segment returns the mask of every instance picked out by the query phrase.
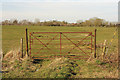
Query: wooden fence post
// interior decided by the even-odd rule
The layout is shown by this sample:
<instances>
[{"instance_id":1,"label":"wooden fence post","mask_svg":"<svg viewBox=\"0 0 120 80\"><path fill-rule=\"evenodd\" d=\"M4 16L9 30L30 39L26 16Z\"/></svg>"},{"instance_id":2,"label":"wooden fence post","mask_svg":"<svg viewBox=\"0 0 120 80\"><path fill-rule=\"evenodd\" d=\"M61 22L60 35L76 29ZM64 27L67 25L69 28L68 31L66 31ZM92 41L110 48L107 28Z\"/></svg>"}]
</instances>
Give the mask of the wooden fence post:
<instances>
[{"instance_id":1,"label":"wooden fence post","mask_svg":"<svg viewBox=\"0 0 120 80\"><path fill-rule=\"evenodd\" d=\"M105 54L106 50L106 41L105 39L103 46L102 58L103 61L104 59Z\"/></svg>"},{"instance_id":2,"label":"wooden fence post","mask_svg":"<svg viewBox=\"0 0 120 80\"><path fill-rule=\"evenodd\" d=\"M28 51L28 31L26 27L26 35L25 33L26 39L26 55L29 56Z\"/></svg>"},{"instance_id":3,"label":"wooden fence post","mask_svg":"<svg viewBox=\"0 0 120 80\"><path fill-rule=\"evenodd\" d=\"M21 55L22 53L21 58L23 58L23 39L22 37L20 42L21 48Z\"/></svg>"},{"instance_id":4,"label":"wooden fence post","mask_svg":"<svg viewBox=\"0 0 120 80\"><path fill-rule=\"evenodd\" d=\"M95 29L94 40L94 58L96 58L96 33L97 29Z\"/></svg>"}]
</instances>

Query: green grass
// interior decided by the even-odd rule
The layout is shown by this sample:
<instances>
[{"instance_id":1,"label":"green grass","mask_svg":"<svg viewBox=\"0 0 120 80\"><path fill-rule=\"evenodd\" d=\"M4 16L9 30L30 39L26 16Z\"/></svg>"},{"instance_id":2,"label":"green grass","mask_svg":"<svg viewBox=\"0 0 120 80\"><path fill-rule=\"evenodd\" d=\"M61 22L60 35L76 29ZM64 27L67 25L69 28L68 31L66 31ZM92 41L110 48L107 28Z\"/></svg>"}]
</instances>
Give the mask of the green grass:
<instances>
[{"instance_id":1,"label":"green grass","mask_svg":"<svg viewBox=\"0 0 120 80\"><path fill-rule=\"evenodd\" d=\"M107 40L108 44L110 42L112 38L115 31L115 28L113 27L107 28L103 27L105 28L99 27L54 27L38 26L15 26L11 25L13 26L2 26L2 45L4 46L2 46L4 54L5 54L12 49L15 49L20 47L20 39L23 38L24 46L24 53L25 51L25 28L28 28L28 32L93 32L94 35L94 30L97 29L97 44L104 43L104 40ZM62 35L62 38L67 40L63 40L62 43L62 50L63 48L62 52L63 54L70 50L70 49L74 47L75 46ZM54 43L55 43L59 44L59 34L58 35L56 39L58 39L58 40L56 40L52 41L48 47L58 54L59 53L60 53L59 47L60 49L59 45L50 45ZM118 39L117 35L118 37L117 33L112 43L112 46L110 48L108 53L111 52L118 52L116 51L118 47L117 45L118 45L117 41L118 43ZM82 38L81 35L82 34L64 34L69 38L74 38L79 37L77 38ZM39 52L39 50L35 49L40 47L41 47L41 48L45 46L41 45L35 45L34 47L34 44L32 48L36 48L32 50L34 52L32 53ZM46 39L50 39L56 35L57 34L38 34L44 36L48 36L48 38L45 38ZM43 40L45 39L43 38L41 38L41 40L44 44L45 43L49 42L49 40ZM73 50L73 53L78 52L80 53L78 49L79 48L75 48L75 50ZM47 50L43 50L43 53L50 51L45 48L43 48ZM71 40L75 43L79 43L75 41L78 41L79 39L76 40ZM35 44L42 44L36 40ZM100 53L102 49L98 49L97 52ZM90 52L90 51L88 48L86 51ZM79 46L82 47L84 48L84 46ZM86 42L88 41L86 40L85 40Z\"/></svg>"},{"instance_id":2,"label":"green grass","mask_svg":"<svg viewBox=\"0 0 120 80\"><path fill-rule=\"evenodd\" d=\"M24 62L18 61L12 62L11 64L9 63L6 64L11 68L7 68L9 69L9 73L4 73L2 74L3 78L104 78L102 77L107 78L116 78L118 77L117 68L118 67L114 67L108 63L100 64L99 65L96 59L95 62L89 62L89 63L83 60L70 60L66 58L62 57L63 58L58 58L50 60L44 60L36 64L34 64L31 62L27 60L23 61ZM12 67L13 66L15 67Z\"/></svg>"}]
</instances>

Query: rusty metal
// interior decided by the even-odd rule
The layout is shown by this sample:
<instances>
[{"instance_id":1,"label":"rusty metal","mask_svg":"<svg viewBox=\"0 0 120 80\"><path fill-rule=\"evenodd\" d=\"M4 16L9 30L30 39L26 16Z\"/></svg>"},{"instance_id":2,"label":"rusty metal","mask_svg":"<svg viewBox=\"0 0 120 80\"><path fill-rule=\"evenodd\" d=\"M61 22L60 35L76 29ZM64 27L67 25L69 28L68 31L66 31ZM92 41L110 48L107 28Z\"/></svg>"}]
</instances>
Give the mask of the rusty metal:
<instances>
[{"instance_id":1,"label":"rusty metal","mask_svg":"<svg viewBox=\"0 0 120 80\"><path fill-rule=\"evenodd\" d=\"M49 43L52 45L60 45L60 43ZM65 44L68 45L69 44L70 45L72 43L65 43L63 42L64 46ZM81 45L88 45L84 43L83 43L78 44ZM41 44L34 43L34 45L39 45ZM63 40L64 39L61 40L62 42ZM29 40L29 42L30 42L30 41ZM32 41L31 42L32 44Z\"/></svg>"},{"instance_id":2,"label":"rusty metal","mask_svg":"<svg viewBox=\"0 0 120 80\"><path fill-rule=\"evenodd\" d=\"M51 41L54 40L57 36L58 34L54 36L51 40L44 45L49 45L51 43L49 42L53 42ZM37 53L42 49L44 48L40 48L38 52Z\"/></svg>"},{"instance_id":3,"label":"rusty metal","mask_svg":"<svg viewBox=\"0 0 120 80\"><path fill-rule=\"evenodd\" d=\"M74 44L77 48L78 46L78 49L82 51L82 52L86 54L87 53L83 51L78 45L73 42L66 36L63 34L63 36L64 36L71 42L73 43L71 44Z\"/></svg>"},{"instance_id":4,"label":"rusty metal","mask_svg":"<svg viewBox=\"0 0 120 80\"><path fill-rule=\"evenodd\" d=\"M90 35L87 36L80 41L77 45L77 46L81 43L84 41L82 40L84 40ZM74 47L67 53L69 53L74 49L77 47Z\"/></svg>"},{"instance_id":5,"label":"rusty metal","mask_svg":"<svg viewBox=\"0 0 120 80\"><path fill-rule=\"evenodd\" d=\"M95 34L94 39L94 58L96 58L96 33L97 29L95 29L95 31L94 36Z\"/></svg>"},{"instance_id":6,"label":"rusty metal","mask_svg":"<svg viewBox=\"0 0 120 80\"><path fill-rule=\"evenodd\" d=\"M92 32L91 34L91 54L92 52Z\"/></svg>"},{"instance_id":7,"label":"rusty metal","mask_svg":"<svg viewBox=\"0 0 120 80\"><path fill-rule=\"evenodd\" d=\"M59 34L55 35L56 36L52 38L46 45L49 45L51 41L55 39L58 35Z\"/></svg>"},{"instance_id":8,"label":"rusty metal","mask_svg":"<svg viewBox=\"0 0 120 80\"><path fill-rule=\"evenodd\" d=\"M42 44L48 49L49 49L46 44L45 44L37 38L36 37L32 35L32 36Z\"/></svg>"},{"instance_id":9,"label":"rusty metal","mask_svg":"<svg viewBox=\"0 0 120 80\"><path fill-rule=\"evenodd\" d=\"M44 34L49 33L62 33L60 32L31 32L34 34L40 34L41 33L43 34L46 33ZM92 33L90 32L61 32L64 33Z\"/></svg>"},{"instance_id":10,"label":"rusty metal","mask_svg":"<svg viewBox=\"0 0 120 80\"><path fill-rule=\"evenodd\" d=\"M60 55L61 53L61 46L62 48L61 44L62 46L61 41L61 35L62 33L60 31Z\"/></svg>"},{"instance_id":11,"label":"rusty metal","mask_svg":"<svg viewBox=\"0 0 120 80\"><path fill-rule=\"evenodd\" d=\"M41 54L39 52L35 52L34 54ZM42 51L41 55L42 53L45 54L49 52L45 52L43 53ZM55 54L57 53L53 53L51 54Z\"/></svg>"},{"instance_id":12,"label":"rusty metal","mask_svg":"<svg viewBox=\"0 0 120 80\"><path fill-rule=\"evenodd\" d=\"M83 56L75 55L77 56L69 55L62 55L65 57L73 57L73 58L75 57L79 58L79 57L83 58L84 57L89 57L87 56ZM57 56L56 55L52 55L52 56L33 56L36 57L44 57L48 58L48 57L52 58L53 57L54 58L55 57ZM60 55L59 55L56 57L60 57L62 56Z\"/></svg>"},{"instance_id":13,"label":"rusty metal","mask_svg":"<svg viewBox=\"0 0 120 80\"><path fill-rule=\"evenodd\" d=\"M25 31L26 43L26 53L29 57L28 50L28 32L27 27Z\"/></svg>"},{"instance_id":14,"label":"rusty metal","mask_svg":"<svg viewBox=\"0 0 120 80\"><path fill-rule=\"evenodd\" d=\"M80 40L84 38L71 38L69 39L76 40ZM41 40L45 40L48 41L48 39L45 39L41 38ZM90 40L92 38L86 38L88 39L84 39L86 40ZM55 38L54 40L61 40L59 38L57 39ZM66 38L62 38L62 40L66 40ZM35 37L37 37L36 35ZM92 37L93 37L93 36L92 35ZM50 39L51 39L51 38L50 37Z\"/></svg>"},{"instance_id":15,"label":"rusty metal","mask_svg":"<svg viewBox=\"0 0 120 80\"><path fill-rule=\"evenodd\" d=\"M40 59L51 59L57 57L66 56L64 57L69 57L69 55L68 53L71 52L70 55L72 54L76 54L75 55L76 56L74 57L75 56L70 56L71 59L74 59L75 58L75 59L79 58L77 59L81 59L87 57L87 58L89 57L91 52L92 52L92 36L93 38L92 32L31 32L29 36L30 47L29 50L30 48L30 53L31 58ZM84 33L88 35L86 37L86 35L78 37L74 37L74 35L72 35L70 39L67 35L71 33L71 34L75 34L75 35L79 33L80 34L84 34ZM71 49L68 48L70 47L66 48L68 47L64 47L64 45L71 45L74 47ZM54 54L54 56L44 56L44 54L48 54L46 53ZM37 35L39 36L42 35L44 36L45 33L45 36L48 35L48 36L51 35L50 37L41 37L38 38ZM85 46L90 45L91 45L91 48L89 49ZM32 55L31 57L31 53L32 54L40 55L35 57L35 55ZM76 48L77 50L78 51L82 51L77 53L76 53ZM83 54L84 52L84 55L81 55L81 56L78 54ZM78 56L76 55L77 54L80 56ZM89 44L86 44L87 42ZM46 51L47 49L48 51L48 52ZM53 49L54 46L54 51ZM37 50L35 51L32 50ZM84 43L85 41L86 43ZM76 58L75 57L77 57L78 58ZM32 47L33 46L35 47ZM87 51L88 50L90 51ZM58 52L55 52L56 51ZM59 54L61 55L58 55ZM45 58L46 57L48 58Z\"/></svg>"}]
</instances>

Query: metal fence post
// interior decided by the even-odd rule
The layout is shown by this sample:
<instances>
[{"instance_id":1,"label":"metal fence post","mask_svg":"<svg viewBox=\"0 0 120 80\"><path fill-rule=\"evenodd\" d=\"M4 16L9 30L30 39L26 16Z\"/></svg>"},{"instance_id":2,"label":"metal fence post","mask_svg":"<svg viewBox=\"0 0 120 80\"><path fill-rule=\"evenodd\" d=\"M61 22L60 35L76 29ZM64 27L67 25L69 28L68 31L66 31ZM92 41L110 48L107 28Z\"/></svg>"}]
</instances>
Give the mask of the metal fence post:
<instances>
[{"instance_id":1,"label":"metal fence post","mask_svg":"<svg viewBox=\"0 0 120 80\"><path fill-rule=\"evenodd\" d=\"M97 29L95 29L94 40L94 58L96 58L96 33Z\"/></svg>"},{"instance_id":2,"label":"metal fence post","mask_svg":"<svg viewBox=\"0 0 120 80\"><path fill-rule=\"evenodd\" d=\"M26 35L25 33L26 39L26 52L27 56L29 56L28 51L28 31L26 27Z\"/></svg>"}]
</instances>

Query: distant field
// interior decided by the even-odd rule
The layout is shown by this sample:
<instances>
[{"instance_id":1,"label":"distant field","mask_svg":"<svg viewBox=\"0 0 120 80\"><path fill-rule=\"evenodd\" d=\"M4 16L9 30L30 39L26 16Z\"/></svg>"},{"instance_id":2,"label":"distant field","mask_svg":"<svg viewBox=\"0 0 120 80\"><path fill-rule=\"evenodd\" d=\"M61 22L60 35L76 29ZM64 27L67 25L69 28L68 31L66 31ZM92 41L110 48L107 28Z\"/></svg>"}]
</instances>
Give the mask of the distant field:
<instances>
[{"instance_id":1,"label":"distant field","mask_svg":"<svg viewBox=\"0 0 120 80\"><path fill-rule=\"evenodd\" d=\"M94 30L97 29L97 44L100 44L104 42L104 40L107 40L107 42L110 42L112 38L115 31L115 28L113 27L107 28L103 27L105 28L99 27L54 27L38 26L2 26L2 45L4 54L5 54L10 51L10 50L19 48L20 46L20 39L23 38L24 42L24 50L25 48L25 29L28 28L28 32L93 32L94 35ZM108 53L115 52L113 53L117 53L118 43L118 35L117 33L113 41ZM97 53L101 53L101 49L98 48L97 51Z\"/></svg>"}]
</instances>

